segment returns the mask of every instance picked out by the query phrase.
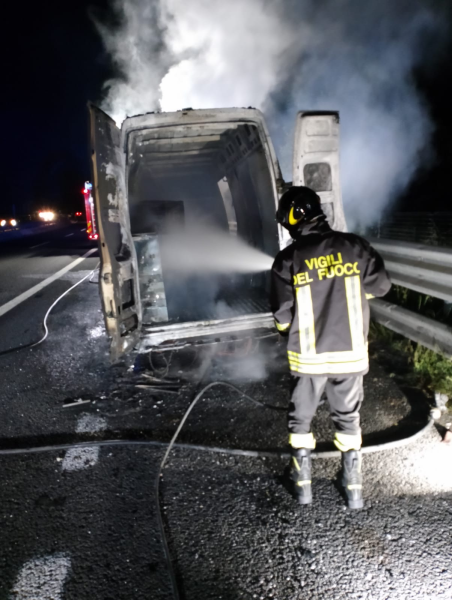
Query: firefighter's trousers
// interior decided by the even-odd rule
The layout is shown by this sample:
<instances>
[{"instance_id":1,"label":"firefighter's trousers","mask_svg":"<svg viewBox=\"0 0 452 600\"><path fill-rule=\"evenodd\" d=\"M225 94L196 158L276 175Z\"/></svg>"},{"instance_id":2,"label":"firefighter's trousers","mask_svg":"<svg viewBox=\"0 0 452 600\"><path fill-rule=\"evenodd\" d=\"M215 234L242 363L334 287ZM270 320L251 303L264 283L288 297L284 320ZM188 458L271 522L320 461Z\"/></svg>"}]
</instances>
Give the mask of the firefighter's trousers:
<instances>
[{"instance_id":1,"label":"firefighter's trousers","mask_svg":"<svg viewBox=\"0 0 452 600\"><path fill-rule=\"evenodd\" d=\"M324 377L320 376L312 377L306 375L294 378L292 395L288 415L288 424L290 436L290 442L293 447L315 448L315 441L311 431L311 422L316 412L322 395L325 390L329 402L330 412L336 431L335 444L341 450L359 449L361 445L361 435L359 411L363 400L363 376Z\"/></svg>"}]
</instances>

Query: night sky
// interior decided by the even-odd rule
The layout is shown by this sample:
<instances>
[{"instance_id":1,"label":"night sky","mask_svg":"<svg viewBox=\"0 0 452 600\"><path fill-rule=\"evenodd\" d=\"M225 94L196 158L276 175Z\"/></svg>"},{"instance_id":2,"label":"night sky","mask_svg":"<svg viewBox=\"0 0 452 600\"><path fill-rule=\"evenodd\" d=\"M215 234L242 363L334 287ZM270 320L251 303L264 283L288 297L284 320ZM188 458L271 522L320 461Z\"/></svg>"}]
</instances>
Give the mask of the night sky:
<instances>
[{"instance_id":1,"label":"night sky","mask_svg":"<svg viewBox=\"0 0 452 600\"><path fill-rule=\"evenodd\" d=\"M447 211L452 212L452 194L451 183L452 161L452 112L451 108L452 88L452 35L448 44L433 65L428 63L414 73L416 82L425 102L426 109L429 113L435 129L432 139L431 155L430 162L426 164L424 169L420 169L403 196L398 200L398 205L402 210L425 211Z\"/></svg>"},{"instance_id":2,"label":"night sky","mask_svg":"<svg viewBox=\"0 0 452 600\"><path fill-rule=\"evenodd\" d=\"M97 101L101 98L103 82L112 74L107 56L89 14L91 10L105 10L109 2L74 0L47 0L43 2L10 3L8 32L3 21L2 45L4 90L1 99L3 141L1 145L2 189L1 206L4 212L11 212L14 203L18 214L46 204L55 207L82 210L83 198L81 192L84 181L91 178L88 145L88 121L87 100Z\"/></svg>"},{"instance_id":3,"label":"night sky","mask_svg":"<svg viewBox=\"0 0 452 600\"><path fill-rule=\"evenodd\" d=\"M11 215L13 210L19 215L44 206L70 211L83 209L82 190L84 181L91 178L88 150L88 118L86 105L89 100L100 102L103 83L114 74L112 66L90 16L94 12L108 19L108 0L69 0L61 1L49 0L41 3L14 3L9 6L8 15L4 14L1 40L3 61L2 72L4 84L1 99L3 142L1 146L2 192L0 206L3 215ZM450 173L452 169L452 42L434 66L424 67L416 73L416 79L435 124L434 157L430 166L420 172L399 203L399 208L415 210L452 210L452 195L450 189Z\"/></svg>"}]
</instances>

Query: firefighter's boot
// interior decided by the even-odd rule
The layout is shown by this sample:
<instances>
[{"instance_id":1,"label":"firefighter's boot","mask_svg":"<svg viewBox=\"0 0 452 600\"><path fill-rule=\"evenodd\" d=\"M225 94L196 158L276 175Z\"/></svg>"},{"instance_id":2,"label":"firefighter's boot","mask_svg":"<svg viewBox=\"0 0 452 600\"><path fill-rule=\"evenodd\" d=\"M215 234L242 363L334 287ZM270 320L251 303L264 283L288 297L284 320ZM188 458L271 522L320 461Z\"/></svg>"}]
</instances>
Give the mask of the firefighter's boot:
<instances>
[{"instance_id":1,"label":"firefighter's boot","mask_svg":"<svg viewBox=\"0 0 452 600\"><path fill-rule=\"evenodd\" d=\"M291 453L290 478L292 482L295 496L299 504L309 504L312 502L311 479L311 452L309 449L303 448L298 449L292 448Z\"/></svg>"},{"instance_id":2,"label":"firefighter's boot","mask_svg":"<svg viewBox=\"0 0 452 600\"><path fill-rule=\"evenodd\" d=\"M349 508L354 509L358 509L363 508L362 485L362 474L361 472L362 458L360 450L350 450L346 452L342 452L342 484L344 487Z\"/></svg>"}]
</instances>

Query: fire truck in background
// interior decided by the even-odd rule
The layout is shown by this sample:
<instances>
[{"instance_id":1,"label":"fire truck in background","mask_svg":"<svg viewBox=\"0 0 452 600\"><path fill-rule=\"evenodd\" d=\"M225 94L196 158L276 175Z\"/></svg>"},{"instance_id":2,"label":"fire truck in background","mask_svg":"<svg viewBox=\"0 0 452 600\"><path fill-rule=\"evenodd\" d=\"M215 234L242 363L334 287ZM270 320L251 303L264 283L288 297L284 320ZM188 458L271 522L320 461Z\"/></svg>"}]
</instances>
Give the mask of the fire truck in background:
<instances>
[{"instance_id":1,"label":"fire truck in background","mask_svg":"<svg viewBox=\"0 0 452 600\"><path fill-rule=\"evenodd\" d=\"M92 183L86 181L83 192L85 201L85 210L87 225L87 234L89 239L93 240L97 240L99 236L97 230L95 213L94 208L94 202L92 194Z\"/></svg>"}]
</instances>

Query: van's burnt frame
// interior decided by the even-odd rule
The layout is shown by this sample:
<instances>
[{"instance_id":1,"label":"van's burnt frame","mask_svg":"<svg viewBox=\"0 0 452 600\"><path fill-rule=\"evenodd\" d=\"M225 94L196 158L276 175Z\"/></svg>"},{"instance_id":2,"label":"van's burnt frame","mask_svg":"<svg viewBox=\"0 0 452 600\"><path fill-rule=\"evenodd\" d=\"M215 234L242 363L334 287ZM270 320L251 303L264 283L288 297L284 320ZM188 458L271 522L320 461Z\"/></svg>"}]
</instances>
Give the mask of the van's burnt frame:
<instances>
[{"instance_id":1,"label":"van's burnt frame","mask_svg":"<svg viewBox=\"0 0 452 600\"><path fill-rule=\"evenodd\" d=\"M269 315L264 313L266 300L265 286L259 277L248 278L233 290L239 276L220 278L216 289L210 290L211 309L195 315L196 293L171 289L163 263L159 237L168 225L168 214L179 211L163 209L159 219L145 220L139 206L183 202L183 209L177 216L180 222L194 222L205 216L227 235L237 235L251 246L272 256L289 241L287 232L275 223L274 216L278 200L285 187L276 156L261 112L254 109L185 110L173 113L151 113L125 119L120 131L104 112L91 107L93 163L95 187L96 213L104 226L100 233L103 281L101 291L108 332L112 340L112 359L116 358L142 340L139 349L151 346L154 330L159 344L164 339L190 337L202 320L203 331L214 334L220 321L229 332L256 327L256 318L264 327L271 326ZM293 184L300 185L309 174L318 191L333 228L345 230L339 175L339 116L337 112L299 112L296 119L293 171ZM108 163L97 160L104 150L98 147L102 127L116 131L109 131L113 160ZM131 254L122 262L122 252L108 234L111 223L118 223L123 247ZM171 300L185 297L193 297L192 308L173 304ZM246 306L234 307L234 298L227 298L228 287L233 297L244 299ZM222 311L216 311L219 288L227 301L222 303ZM123 303L136 321L122 318ZM128 300L121 304L125 280ZM121 193L110 190L114 178ZM140 333L143 313L146 326ZM175 314L178 324L170 324ZM258 297L253 298L253 285ZM116 312L108 309L113 304ZM185 197L179 195L181 188Z\"/></svg>"}]
</instances>

